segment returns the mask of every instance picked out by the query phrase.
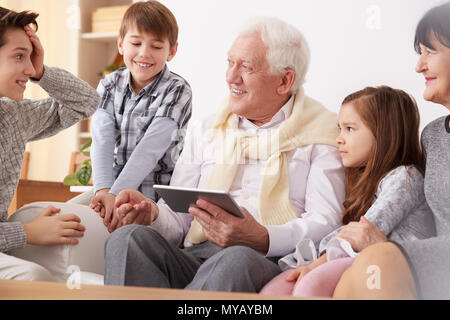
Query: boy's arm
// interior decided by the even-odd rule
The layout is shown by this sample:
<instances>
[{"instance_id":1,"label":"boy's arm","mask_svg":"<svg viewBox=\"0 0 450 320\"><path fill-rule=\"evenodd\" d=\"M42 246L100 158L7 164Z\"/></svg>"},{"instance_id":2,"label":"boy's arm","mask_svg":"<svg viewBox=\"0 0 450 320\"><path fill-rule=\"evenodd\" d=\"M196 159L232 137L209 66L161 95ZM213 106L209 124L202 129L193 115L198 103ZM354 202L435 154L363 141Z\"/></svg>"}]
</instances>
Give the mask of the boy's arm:
<instances>
[{"instance_id":1,"label":"boy's arm","mask_svg":"<svg viewBox=\"0 0 450 320\"><path fill-rule=\"evenodd\" d=\"M81 120L87 118L93 114L99 102L99 97L97 93L90 85L64 70L58 68L45 66L43 75L40 80L31 80L38 84L49 94L49 98L38 100L23 100L19 103L17 111L26 141L32 140L36 140L53 135L64 129L69 127Z\"/></svg>"},{"instance_id":2,"label":"boy's arm","mask_svg":"<svg viewBox=\"0 0 450 320\"><path fill-rule=\"evenodd\" d=\"M171 144L173 135L177 132L178 128L177 123L173 120L169 118L155 118L145 133L144 136L138 144L111 188L110 192L117 195L121 191L127 189L137 189L142 183L144 179L155 167L158 162L163 156Z\"/></svg>"},{"instance_id":3,"label":"boy's arm","mask_svg":"<svg viewBox=\"0 0 450 320\"><path fill-rule=\"evenodd\" d=\"M26 244L26 234L22 223L18 222L0 222L0 252L7 252L14 249L24 247Z\"/></svg>"},{"instance_id":4,"label":"boy's arm","mask_svg":"<svg viewBox=\"0 0 450 320\"><path fill-rule=\"evenodd\" d=\"M170 91L166 92L164 99L160 104L153 120L147 129L143 137L138 144L111 188L110 192L117 195L121 191L127 189L137 189L142 183L144 179L155 167L158 162L167 151L175 138L179 137L179 128L183 131L191 115L192 109L192 94L190 86L182 82L171 87Z\"/></svg>"},{"instance_id":5,"label":"boy's arm","mask_svg":"<svg viewBox=\"0 0 450 320\"><path fill-rule=\"evenodd\" d=\"M114 157L115 137L114 133L115 127L115 123L113 114L104 109L99 108L94 114L91 125L92 141L90 152L93 170L94 191L96 192L102 189L109 188L113 185L114 181L113 167Z\"/></svg>"}]
</instances>

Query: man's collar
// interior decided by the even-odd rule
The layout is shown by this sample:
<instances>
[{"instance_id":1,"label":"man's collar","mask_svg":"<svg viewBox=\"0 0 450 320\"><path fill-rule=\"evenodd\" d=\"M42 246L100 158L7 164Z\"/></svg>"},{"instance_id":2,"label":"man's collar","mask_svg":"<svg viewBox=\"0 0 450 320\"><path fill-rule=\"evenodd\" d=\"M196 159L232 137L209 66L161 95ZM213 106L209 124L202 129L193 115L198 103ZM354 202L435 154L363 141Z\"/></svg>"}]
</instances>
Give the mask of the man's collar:
<instances>
[{"instance_id":1,"label":"man's collar","mask_svg":"<svg viewBox=\"0 0 450 320\"><path fill-rule=\"evenodd\" d=\"M253 123L249 120L241 116L237 116L239 117L239 126L243 126L241 127L245 129L254 128L268 128L279 125L279 124L287 119L291 115L294 103L295 95L294 93L289 99L283 106L272 118L269 122L261 126L258 126Z\"/></svg>"}]
</instances>

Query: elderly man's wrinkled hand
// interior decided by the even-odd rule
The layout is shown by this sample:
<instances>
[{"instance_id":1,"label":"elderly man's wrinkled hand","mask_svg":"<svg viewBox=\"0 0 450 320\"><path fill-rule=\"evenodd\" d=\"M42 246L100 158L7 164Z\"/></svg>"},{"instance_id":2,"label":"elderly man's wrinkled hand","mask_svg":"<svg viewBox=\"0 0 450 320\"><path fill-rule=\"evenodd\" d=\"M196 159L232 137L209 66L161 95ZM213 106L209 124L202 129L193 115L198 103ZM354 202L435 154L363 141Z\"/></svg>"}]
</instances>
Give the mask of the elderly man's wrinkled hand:
<instances>
[{"instance_id":1,"label":"elderly man's wrinkled hand","mask_svg":"<svg viewBox=\"0 0 450 320\"><path fill-rule=\"evenodd\" d=\"M256 221L252 215L244 208L242 208L246 215L245 219L236 217L217 206L205 200L197 200L196 207L191 206L188 211L195 217L200 224L207 239L212 242L223 248L235 245L240 245L247 246L261 252L266 253L269 247L269 238L267 229Z\"/></svg>"},{"instance_id":2,"label":"elderly man's wrinkled hand","mask_svg":"<svg viewBox=\"0 0 450 320\"><path fill-rule=\"evenodd\" d=\"M151 200L142 195L139 191L135 190L122 190L116 198L116 202L115 205L117 209L117 213L121 220L122 225L134 224L149 225L158 217L159 210L156 204Z\"/></svg>"},{"instance_id":3,"label":"elderly man's wrinkled hand","mask_svg":"<svg viewBox=\"0 0 450 320\"><path fill-rule=\"evenodd\" d=\"M362 216L359 222L351 222L342 229L336 236L348 241L356 252L359 252L371 245L380 242L388 241L383 232L376 227L366 218Z\"/></svg>"}]
</instances>

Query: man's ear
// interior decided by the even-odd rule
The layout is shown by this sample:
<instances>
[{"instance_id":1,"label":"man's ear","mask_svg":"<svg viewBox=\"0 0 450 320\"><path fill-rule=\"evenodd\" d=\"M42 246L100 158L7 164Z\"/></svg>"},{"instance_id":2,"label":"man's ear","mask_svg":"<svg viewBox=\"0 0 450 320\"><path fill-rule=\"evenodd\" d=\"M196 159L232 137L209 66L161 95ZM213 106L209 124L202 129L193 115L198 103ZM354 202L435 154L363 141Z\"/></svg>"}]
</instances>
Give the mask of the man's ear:
<instances>
[{"instance_id":1,"label":"man's ear","mask_svg":"<svg viewBox=\"0 0 450 320\"><path fill-rule=\"evenodd\" d=\"M117 40L117 44L119 53L121 55L123 55L123 39L119 36Z\"/></svg>"},{"instance_id":2,"label":"man's ear","mask_svg":"<svg viewBox=\"0 0 450 320\"><path fill-rule=\"evenodd\" d=\"M281 78L280 84L277 90L278 94L283 95L289 93L295 81L296 77L295 71L292 69L286 69L283 74Z\"/></svg>"},{"instance_id":3,"label":"man's ear","mask_svg":"<svg viewBox=\"0 0 450 320\"><path fill-rule=\"evenodd\" d=\"M176 42L170 49L169 54L167 58L167 60L168 62L172 60L172 58L176 55L178 47L178 42Z\"/></svg>"}]
</instances>

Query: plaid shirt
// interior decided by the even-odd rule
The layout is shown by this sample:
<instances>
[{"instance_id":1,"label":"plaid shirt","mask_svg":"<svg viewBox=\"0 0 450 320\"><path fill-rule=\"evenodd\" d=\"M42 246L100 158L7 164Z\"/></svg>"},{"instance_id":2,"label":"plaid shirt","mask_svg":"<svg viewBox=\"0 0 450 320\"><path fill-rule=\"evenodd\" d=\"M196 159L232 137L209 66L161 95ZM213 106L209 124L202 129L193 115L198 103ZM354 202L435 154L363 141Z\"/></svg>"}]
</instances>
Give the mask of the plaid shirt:
<instances>
[{"instance_id":1,"label":"plaid shirt","mask_svg":"<svg viewBox=\"0 0 450 320\"><path fill-rule=\"evenodd\" d=\"M91 153L94 171L94 180L95 190L106 188L111 188L110 192L116 194L126 188L132 187L140 191L147 197L157 200L157 196L153 190L153 184L169 184L176 160L182 148L185 128L191 116L192 106L191 88L185 79L168 70L167 64L157 77L137 94L133 92L130 81L130 73L128 68L122 68L103 78L100 82L97 91L101 97L99 107L92 121L93 143ZM145 138L146 134L155 129L153 124L161 120L170 125L170 132L157 131L164 136L155 136L150 140ZM156 150L156 154L152 153L155 145L164 146ZM141 143L146 145L137 150L137 146ZM125 178L120 176L122 172L127 172ZM121 178L122 182L118 186L116 182ZM131 157L136 148L136 154ZM151 164L149 159L155 159Z\"/></svg>"}]
</instances>

